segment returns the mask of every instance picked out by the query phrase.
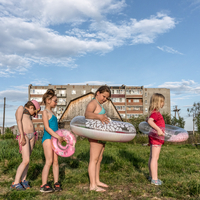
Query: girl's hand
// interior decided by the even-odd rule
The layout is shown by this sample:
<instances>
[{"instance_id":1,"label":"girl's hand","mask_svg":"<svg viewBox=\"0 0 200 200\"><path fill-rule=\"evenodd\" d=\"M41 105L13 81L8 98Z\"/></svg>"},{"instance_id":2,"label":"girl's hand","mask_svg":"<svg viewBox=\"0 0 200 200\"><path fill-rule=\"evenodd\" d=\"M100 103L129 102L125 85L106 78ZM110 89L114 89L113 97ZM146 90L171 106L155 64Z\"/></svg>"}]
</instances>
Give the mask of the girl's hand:
<instances>
[{"instance_id":1,"label":"girl's hand","mask_svg":"<svg viewBox=\"0 0 200 200\"><path fill-rule=\"evenodd\" d=\"M25 137L21 137L21 138L20 142L23 147L26 143Z\"/></svg>"},{"instance_id":2,"label":"girl's hand","mask_svg":"<svg viewBox=\"0 0 200 200\"><path fill-rule=\"evenodd\" d=\"M157 132L158 135L160 136L164 136L164 134L162 130L160 128Z\"/></svg>"},{"instance_id":3,"label":"girl's hand","mask_svg":"<svg viewBox=\"0 0 200 200\"><path fill-rule=\"evenodd\" d=\"M63 137L59 136L58 139L59 143L63 143L61 142L65 141Z\"/></svg>"},{"instance_id":4,"label":"girl's hand","mask_svg":"<svg viewBox=\"0 0 200 200\"><path fill-rule=\"evenodd\" d=\"M99 115L99 118L102 123L104 123L108 124L110 121L106 115L107 114L102 114L104 115Z\"/></svg>"}]
</instances>

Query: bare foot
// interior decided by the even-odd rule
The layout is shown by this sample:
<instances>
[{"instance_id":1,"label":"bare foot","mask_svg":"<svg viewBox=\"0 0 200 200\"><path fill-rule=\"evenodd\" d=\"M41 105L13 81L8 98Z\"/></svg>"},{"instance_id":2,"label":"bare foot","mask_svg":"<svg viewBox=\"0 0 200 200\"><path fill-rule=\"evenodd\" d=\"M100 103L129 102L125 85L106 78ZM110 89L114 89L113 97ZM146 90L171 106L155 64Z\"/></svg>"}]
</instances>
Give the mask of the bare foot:
<instances>
[{"instance_id":1,"label":"bare foot","mask_svg":"<svg viewBox=\"0 0 200 200\"><path fill-rule=\"evenodd\" d=\"M96 184L98 185L97 186L108 188L109 186L107 184L100 182Z\"/></svg>"},{"instance_id":2,"label":"bare foot","mask_svg":"<svg viewBox=\"0 0 200 200\"><path fill-rule=\"evenodd\" d=\"M106 190L100 187L96 187L94 188L90 188L90 191L103 192L107 191Z\"/></svg>"}]
</instances>

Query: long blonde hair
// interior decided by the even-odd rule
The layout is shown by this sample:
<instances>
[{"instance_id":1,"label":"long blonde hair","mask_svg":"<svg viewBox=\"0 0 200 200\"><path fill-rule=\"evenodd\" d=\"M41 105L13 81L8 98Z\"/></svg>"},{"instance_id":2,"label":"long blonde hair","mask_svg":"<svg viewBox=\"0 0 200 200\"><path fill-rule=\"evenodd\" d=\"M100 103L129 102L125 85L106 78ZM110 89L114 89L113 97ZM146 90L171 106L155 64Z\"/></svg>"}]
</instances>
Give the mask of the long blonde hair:
<instances>
[{"instance_id":1,"label":"long blonde hair","mask_svg":"<svg viewBox=\"0 0 200 200\"><path fill-rule=\"evenodd\" d=\"M153 112L152 111L156 110L157 112L159 111L161 107L161 103L165 101L165 98L162 94L158 93L154 93L151 97L150 102L149 111L148 115L151 116L149 115Z\"/></svg>"}]
</instances>

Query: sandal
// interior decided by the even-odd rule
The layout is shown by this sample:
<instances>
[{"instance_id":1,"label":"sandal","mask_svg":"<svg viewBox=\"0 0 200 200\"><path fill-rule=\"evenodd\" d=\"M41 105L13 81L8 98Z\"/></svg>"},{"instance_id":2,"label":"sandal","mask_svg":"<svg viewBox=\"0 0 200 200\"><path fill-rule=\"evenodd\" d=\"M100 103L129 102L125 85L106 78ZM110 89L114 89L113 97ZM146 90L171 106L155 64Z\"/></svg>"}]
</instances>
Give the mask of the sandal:
<instances>
[{"instance_id":1,"label":"sandal","mask_svg":"<svg viewBox=\"0 0 200 200\"><path fill-rule=\"evenodd\" d=\"M59 182L56 182L54 185L54 190L57 191L62 191L62 189Z\"/></svg>"},{"instance_id":2,"label":"sandal","mask_svg":"<svg viewBox=\"0 0 200 200\"><path fill-rule=\"evenodd\" d=\"M30 184L29 186L28 181L25 180L20 182L25 189L30 189Z\"/></svg>"},{"instance_id":3,"label":"sandal","mask_svg":"<svg viewBox=\"0 0 200 200\"><path fill-rule=\"evenodd\" d=\"M54 191L53 187L52 189L50 185L46 184L40 187L40 192L48 193L53 192L54 192Z\"/></svg>"},{"instance_id":4,"label":"sandal","mask_svg":"<svg viewBox=\"0 0 200 200\"><path fill-rule=\"evenodd\" d=\"M23 188L23 187L20 183L14 184L14 181L10 187L10 189L14 190L12 189L14 189L18 191L21 190L25 190L25 188Z\"/></svg>"}]
</instances>

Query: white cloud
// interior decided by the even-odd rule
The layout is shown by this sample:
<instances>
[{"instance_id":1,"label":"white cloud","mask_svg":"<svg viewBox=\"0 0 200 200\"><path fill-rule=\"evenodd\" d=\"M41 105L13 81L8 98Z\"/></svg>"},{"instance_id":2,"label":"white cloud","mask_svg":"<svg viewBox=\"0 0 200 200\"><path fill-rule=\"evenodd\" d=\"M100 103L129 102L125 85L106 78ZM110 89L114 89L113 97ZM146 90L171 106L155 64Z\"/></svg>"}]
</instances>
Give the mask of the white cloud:
<instances>
[{"instance_id":1,"label":"white cloud","mask_svg":"<svg viewBox=\"0 0 200 200\"><path fill-rule=\"evenodd\" d=\"M149 88L154 86L156 84L154 83L150 83L152 84L144 85L145 88Z\"/></svg>"},{"instance_id":2,"label":"white cloud","mask_svg":"<svg viewBox=\"0 0 200 200\"><path fill-rule=\"evenodd\" d=\"M35 80L31 82L31 84L41 86L48 85L50 83L47 79L43 78L44 79L35 79Z\"/></svg>"},{"instance_id":3,"label":"white cloud","mask_svg":"<svg viewBox=\"0 0 200 200\"><path fill-rule=\"evenodd\" d=\"M157 86L160 88L167 88L174 92L177 95L186 93L193 94L200 94L200 84L195 82L194 80L190 80L186 81L187 80L183 80L179 82L166 82L161 85Z\"/></svg>"},{"instance_id":4,"label":"white cloud","mask_svg":"<svg viewBox=\"0 0 200 200\"><path fill-rule=\"evenodd\" d=\"M99 81L85 81L87 82L73 83L68 83L66 84L75 85L87 85L85 84L92 85L106 85L104 84L109 85L110 83L111 82Z\"/></svg>"},{"instance_id":5,"label":"white cloud","mask_svg":"<svg viewBox=\"0 0 200 200\"><path fill-rule=\"evenodd\" d=\"M8 16L15 16L20 18L24 18L28 21L37 22L42 24L49 25L76 22L92 19L98 20L102 19L105 14L115 12L115 13L121 11L122 8L126 6L125 0L120 1L118 0L106 0L102 1L96 0L75 0L71 1L61 0L43 0L27 1L7 0L6 2L4 1L0 8L1 13Z\"/></svg>"},{"instance_id":6,"label":"white cloud","mask_svg":"<svg viewBox=\"0 0 200 200\"><path fill-rule=\"evenodd\" d=\"M176 24L175 19L163 13L158 13L147 18L139 20L135 19L126 20L118 22L112 22L115 20L110 20L111 15L118 15L126 5L125 0L106 0L102 1L96 0L75 0L71 1L59 0L36 0L34 1L0 0L0 44L0 76L7 77L15 73L25 73L32 65L36 63L43 66L53 64L56 66L62 66L76 68L75 59L79 56L84 55L91 52L103 54L113 50L116 47L124 45L146 44L153 43L159 35L165 33L174 28ZM62 31L58 32L54 25L59 26ZM80 24L83 24L82 28L80 28Z\"/></svg>"},{"instance_id":7,"label":"white cloud","mask_svg":"<svg viewBox=\"0 0 200 200\"><path fill-rule=\"evenodd\" d=\"M5 91L0 91L0 99L1 99L0 101L3 102L3 98L6 97L6 101L13 102L18 102L16 101L22 102L26 102L28 99L28 89L27 91L15 90L3 90Z\"/></svg>"},{"instance_id":8,"label":"white cloud","mask_svg":"<svg viewBox=\"0 0 200 200\"><path fill-rule=\"evenodd\" d=\"M182 107L188 107L186 108L190 107L193 107L193 105L185 105Z\"/></svg>"},{"instance_id":9,"label":"white cloud","mask_svg":"<svg viewBox=\"0 0 200 200\"><path fill-rule=\"evenodd\" d=\"M157 46L157 48L164 52L175 54L178 54L183 55L183 53L181 53L178 51L172 48L167 46L163 46L161 47Z\"/></svg>"}]
</instances>

